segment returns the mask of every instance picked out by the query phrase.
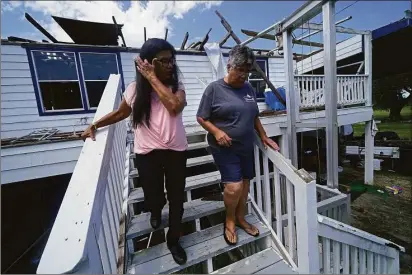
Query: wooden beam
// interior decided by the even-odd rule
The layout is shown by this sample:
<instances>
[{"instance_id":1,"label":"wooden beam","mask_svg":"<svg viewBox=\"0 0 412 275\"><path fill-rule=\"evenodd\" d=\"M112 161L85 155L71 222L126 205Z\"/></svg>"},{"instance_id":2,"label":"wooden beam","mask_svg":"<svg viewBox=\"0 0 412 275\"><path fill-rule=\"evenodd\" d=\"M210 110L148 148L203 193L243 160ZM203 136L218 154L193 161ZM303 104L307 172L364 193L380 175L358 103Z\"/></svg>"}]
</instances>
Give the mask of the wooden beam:
<instances>
[{"instance_id":1,"label":"wooden beam","mask_svg":"<svg viewBox=\"0 0 412 275\"><path fill-rule=\"evenodd\" d=\"M287 127L286 134L288 141L288 151L289 155L287 156L292 162L295 167L298 167L297 147L296 124L299 118L299 105L300 99L295 87L294 70L293 65L292 36L290 31L284 31L283 34L284 58L284 63L286 78L286 93L287 103L286 107L287 113Z\"/></svg>"},{"instance_id":2,"label":"wooden beam","mask_svg":"<svg viewBox=\"0 0 412 275\"><path fill-rule=\"evenodd\" d=\"M294 44L298 44L303 45L317 47L323 47L323 44L321 43L316 42L312 42L300 40L293 39L292 41ZM265 34L259 37L262 38L270 40L274 40L276 41L278 40L277 36L269 34ZM258 32L247 30L242 29L241 31L245 34L249 36L256 37L254 36L258 35Z\"/></svg>"},{"instance_id":3,"label":"wooden beam","mask_svg":"<svg viewBox=\"0 0 412 275\"><path fill-rule=\"evenodd\" d=\"M304 45L305 46L318 47L323 48L323 44L321 43L311 41L299 40L294 39L292 40L294 44Z\"/></svg>"},{"instance_id":4,"label":"wooden beam","mask_svg":"<svg viewBox=\"0 0 412 275\"><path fill-rule=\"evenodd\" d=\"M253 67L258 73L265 81L269 87L282 104L286 106L286 102L277 90L276 88L271 82L266 75L257 64L258 63L254 62ZM229 24L221 14L216 10L215 12L220 19L222 24L227 31L227 32L231 34L232 37L238 45L242 43L241 42L240 40L237 36L232 30L231 26Z\"/></svg>"},{"instance_id":5,"label":"wooden beam","mask_svg":"<svg viewBox=\"0 0 412 275\"><path fill-rule=\"evenodd\" d=\"M114 23L116 30L116 32L119 37L119 34L123 42L123 46L126 47L126 45L124 37L121 29L118 25L114 16L112 16L112 19Z\"/></svg>"},{"instance_id":6,"label":"wooden beam","mask_svg":"<svg viewBox=\"0 0 412 275\"><path fill-rule=\"evenodd\" d=\"M187 42L189 35L189 34L187 31L182 42L180 49L183 50L185 49L185 46Z\"/></svg>"},{"instance_id":7,"label":"wooden beam","mask_svg":"<svg viewBox=\"0 0 412 275\"><path fill-rule=\"evenodd\" d=\"M317 31L309 33L305 35L298 38L295 39L297 40L302 40L309 37L314 35L320 32L320 30L317 30ZM349 16L345 18L336 22L336 25L338 25L342 23L352 19L352 16Z\"/></svg>"},{"instance_id":8,"label":"wooden beam","mask_svg":"<svg viewBox=\"0 0 412 275\"><path fill-rule=\"evenodd\" d=\"M335 13L335 1L329 1L323 7L323 40L325 45L324 48L324 60L325 82L324 86L325 96L326 137L327 172L327 186L330 188L338 188L338 131L337 108L337 98L336 51Z\"/></svg>"},{"instance_id":9,"label":"wooden beam","mask_svg":"<svg viewBox=\"0 0 412 275\"><path fill-rule=\"evenodd\" d=\"M54 43L59 43L59 41L55 38L46 30L32 17L27 13L25 13L25 18L35 27L42 33L50 40Z\"/></svg>"},{"instance_id":10,"label":"wooden beam","mask_svg":"<svg viewBox=\"0 0 412 275\"><path fill-rule=\"evenodd\" d=\"M209 33L211 32L212 28L210 28L208 32L207 32L205 36L201 42L199 46L199 49L197 50L201 51L204 50L204 46L207 42L209 39Z\"/></svg>"},{"instance_id":11,"label":"wooden beam","mask_svg":"<svg viewBox=\"0 0 412 275\"><path fill-rule=\"evenodd\" d=\"M231 32L228 32L225 36L221 41L220 43L219 41L219 46L222 47L223 47L223 46L231 36Z\"/></svg>"},{"instance_id":12,"label":"wooden beam","mask_svg":"<svg viewBox=\"0 0 412 275\"><path fill-rule=\"evenodd\" d=\"M321 1L308 1L306 2L299 8L289 16L286 19L282 20L281 27L279 30L276 34L279 35L283 32L287 30L292 31L297 28L304 22L308 21L314 17L321 12L323 3L327 1L323 0Z\"/></svg>"},{"instance_id":13,"label":"wooden beam","mask_svg":"<svg viewBox=\"0 0 412 275\"><path fill-rule=\"evenodd\" d=\"M241 29L241 32L249 36L252 36L253 37L257 35L258 33L259 32L249 30ZM277 40L276 36L274 35L269 34L265 34L259 37L261 38L271 40Z\"/></svg>"},{"instance_id":14,"label":"wooden beam","mask_svg":"<svg viewBox=\"0 0 412 275\"><path fill-rule=\"evenodd\" d=\"M367 35L371 33L370 31L357 30L350 28L343 27L339 26L335 26L336 30L336 33L340 33L353 34ZM321 31L323 30L323 26L321 24L313 23L304 23L304 24L300 26L300 28Z\"/></svg>"}]
</instances>

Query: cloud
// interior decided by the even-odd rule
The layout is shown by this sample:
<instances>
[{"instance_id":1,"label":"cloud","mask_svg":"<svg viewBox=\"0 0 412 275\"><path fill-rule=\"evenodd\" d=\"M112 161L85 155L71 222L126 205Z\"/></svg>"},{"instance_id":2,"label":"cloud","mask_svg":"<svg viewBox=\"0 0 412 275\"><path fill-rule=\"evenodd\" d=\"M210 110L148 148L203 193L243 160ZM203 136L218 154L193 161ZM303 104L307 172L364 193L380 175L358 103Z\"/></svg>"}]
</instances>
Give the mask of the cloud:
<instances>
[{"instance_id":1,"label":"cloud","mask_svg":"<svg viewBox=\"0 0 412 275\"><path fill-rule=\"evenodd\" d=\"M51 17L52 15L82 20L106 23L112 23L112 16L115 16L117 22L124 25L122 29L127 45L137 47L142 45L144 38L144 27L146 27L147 37L164 37L166 27L169 31L168 36L170 37L174 35L173 27L171 23L171 19L181 19L190 11L198 7L205 9L209 9L213 6L221 5L222 1L148 1L144 2L138 1L131 1L129 6L126 9L124 3L116 1L14 1L2 1L2 13L15 9L22 6L27 11L31 11L41 13L45 16L42 21L43 27L47 30L60 41L69 42L73 42L69 37Z\"/></svg>"}]
</instances>

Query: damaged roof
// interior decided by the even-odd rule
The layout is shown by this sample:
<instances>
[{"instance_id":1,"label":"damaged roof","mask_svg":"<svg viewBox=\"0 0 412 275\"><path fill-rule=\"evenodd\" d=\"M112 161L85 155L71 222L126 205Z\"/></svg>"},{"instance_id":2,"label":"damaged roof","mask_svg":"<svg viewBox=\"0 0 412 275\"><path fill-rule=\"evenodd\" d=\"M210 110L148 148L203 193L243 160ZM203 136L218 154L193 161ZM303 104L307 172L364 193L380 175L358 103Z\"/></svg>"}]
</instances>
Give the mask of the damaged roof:
<instances>
[{"instance_id":1,"label":"damaged roof","mask_svg":"<svg viewBox=\"0 0 412 275\"><path fill-rule=\"evenodd\" d=\"M115 24L105 23L101 23L86 21L72 19L54 16L52 16L53 18L59 25L69 36L75 44L98 45L111 45L118 46L118 38L123 24L117 24L117 29Z\"/></svg>"}]
</instances>

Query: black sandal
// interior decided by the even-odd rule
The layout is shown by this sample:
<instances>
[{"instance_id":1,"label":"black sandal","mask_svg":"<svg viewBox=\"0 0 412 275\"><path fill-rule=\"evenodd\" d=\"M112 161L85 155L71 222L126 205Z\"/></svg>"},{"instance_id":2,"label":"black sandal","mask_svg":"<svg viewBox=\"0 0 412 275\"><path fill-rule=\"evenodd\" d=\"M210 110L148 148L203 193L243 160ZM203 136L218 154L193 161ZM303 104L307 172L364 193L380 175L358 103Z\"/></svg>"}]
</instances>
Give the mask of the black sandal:
<instances>
[{"instance_id":1,"label":"black sandal","mask_svg":"<svg viewBox=\"0 0 412 275\"><path fill-rule=\"evenodd\" d=\"M227 239L226 230L226 222L224 222L223 234L224 238L224 239L228 245L236 245L237 243L237 241L233 243L229 241L228 237Z\"/></svg>"},{"instance_id":2,"label":"black sandal","mask_svg":"<svg viewBox=\"0 0 412 275\"><path fill-rule=\"evenodd\" d=\"M244 229L241 225L237 224L236 225L243 230L249 235L254 237L258 237L260 233L258 229L255 227L257 231L257 233L253 234L249 233L245 228Z\"/></svg>"}]
</instances>

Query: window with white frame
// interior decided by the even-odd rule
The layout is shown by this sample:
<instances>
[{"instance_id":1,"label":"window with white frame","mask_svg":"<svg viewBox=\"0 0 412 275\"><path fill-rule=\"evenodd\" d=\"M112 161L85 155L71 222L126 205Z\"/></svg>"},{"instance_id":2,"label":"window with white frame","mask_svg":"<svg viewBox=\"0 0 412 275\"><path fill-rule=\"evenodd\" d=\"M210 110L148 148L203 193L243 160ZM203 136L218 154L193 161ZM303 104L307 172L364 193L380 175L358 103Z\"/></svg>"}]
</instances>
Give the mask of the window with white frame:
<instances>
[{"instance_id":1,"label":"window with white frame","mask_svg":"<svg viewBox=\"0 0 412 275\"><path fill-rule=\"evenodd\" d=\"M111 74L118 74L117 58L116 54L110 53L80 53L80 58L83 76L87 96L88 108L97 108L110 75Z\"/></svg>"},{"instance_id":2,"label":"window with white frame","mask_svg":"<svg viewBox=\"0 0 412 275\"><path fill-rule=\"evenodd\" d=\"M260 76L256 70L252 69L252 71L250 72L248 80L249 82L255 90L256 92L257 98L260 99L264 100L264 91L266 87L266 83L264 79ZM260 67L267 77L267 61L265 60L256 60L257 65Z\"/></svg>"},{"instance_id":3,"label":"window with white frame","mask_svg":"<svg viewBox=\"0 0 412 275\"><path fill-rule=\"evenodd\" d=\"M32 51L32 54L38 88L41 100L41 105L43 112L48 112L68 110L82 110L84 107L82 101L82 96L79 79L76 61L76 55L72 52L60 52L38 51Z\"/></svg>"}]
</instances>

